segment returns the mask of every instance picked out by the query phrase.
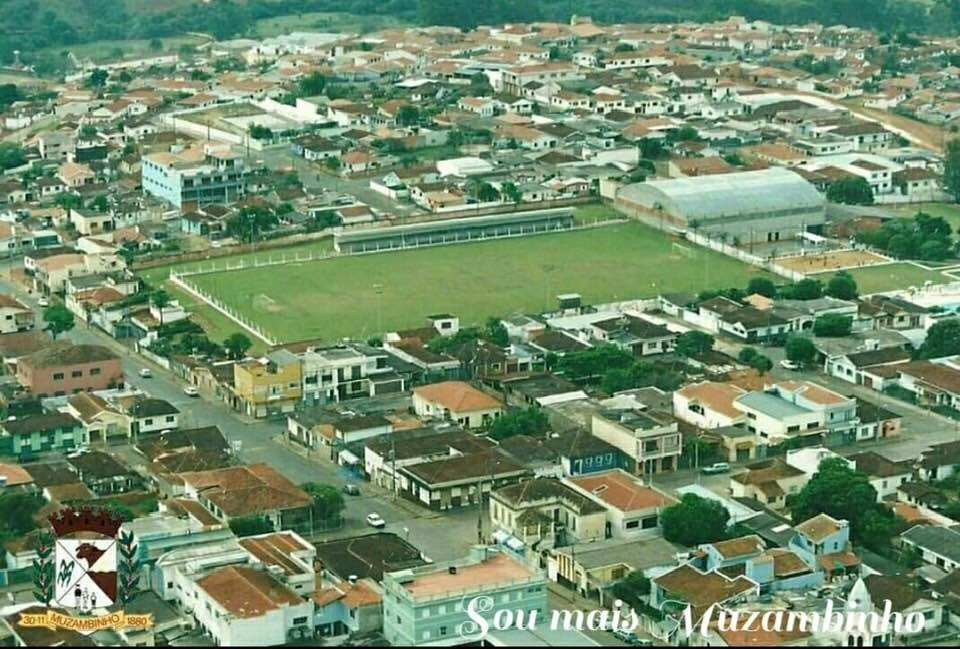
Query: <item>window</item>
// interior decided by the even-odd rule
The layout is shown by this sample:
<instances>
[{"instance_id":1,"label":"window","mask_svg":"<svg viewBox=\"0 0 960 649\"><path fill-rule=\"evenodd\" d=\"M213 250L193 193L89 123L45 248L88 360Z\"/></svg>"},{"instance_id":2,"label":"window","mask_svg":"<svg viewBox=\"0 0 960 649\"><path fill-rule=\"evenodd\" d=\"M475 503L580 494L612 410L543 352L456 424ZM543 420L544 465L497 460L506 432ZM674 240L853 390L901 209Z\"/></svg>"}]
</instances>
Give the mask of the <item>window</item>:
<instances>
[{"instance_id":1,"label":"window","mask_svg":"<svg viewBox=\"0 0 960 649\"><path fill-rule=\"evenodd\" d=\"M146 418L144 424L145 422L145 425L149 426L153 424L153 419L151 418Z\"/></svg>"},{"instance_id":2,"label":"window","mask_svg":"<svg viewBox=\"0 0 960 649\"><path fill-rule=\"evenodd\" d=\"M58 381L60 381L64 379L64 374L62 373L54 373L53 376L53 380Z\"/></svg>"},{"instance_id":3,"label":"window","mask_svg":"<svg viewBox=\"0 0 960 649\"><path fill-rule=\"evenodd\" d=\"M71 377L73 378L77 378L82 377L83 372L79 370L75 370L71 372Z\"/></svg>"},{"instance_id":4,"label":"window","mask_svg":"<svg viewBox=\"0 0 960 649\"><path fill-rule=\"evenodd\" d=\"M92 368L90 371L90 376L96 376L100 374L102 369L98 368Z\"/></svg>"},{"instance_id":5,"label":"window","mask_svg":"<svg viewBox=\"0 0 960 649\"><path fill-rule=\"evenodd\" d=\"M638 520L633 520L635 521L630 521L625 523L624 527L627 529L636 529L640 527L640 521Z\"/></svg>"},{"instance_id":6,"label":"window","mask_svg":"<svg viewBox=\"0 0 960 649\"><path fill-rule=\"evenodd\" d=\"M293 624L296 625L301 625L306 624L308 620L308 616L300 616L302 617L297 617L292 620Z\"/></svg>"},{"instance_id":7,"label":"window","mask_svg":"<svg viewBox=\"0 0 960 649\"><path fill-rule=\"evenodd\" d=\"M169 415L165 417L165 421L169 423L172 423L175 419L176 418L172 415Z\"/></svg>"},{"instance_id":8,"label":"window","mask_svg":"<svg viewBox=\"0 0 960 649\"><path fill-rule=\"evenodd\" d=\"M439 630L440 637L441 636L446 636L447 634L447 627L445 626L441 626Z\"/></svg>"}]
</instances>

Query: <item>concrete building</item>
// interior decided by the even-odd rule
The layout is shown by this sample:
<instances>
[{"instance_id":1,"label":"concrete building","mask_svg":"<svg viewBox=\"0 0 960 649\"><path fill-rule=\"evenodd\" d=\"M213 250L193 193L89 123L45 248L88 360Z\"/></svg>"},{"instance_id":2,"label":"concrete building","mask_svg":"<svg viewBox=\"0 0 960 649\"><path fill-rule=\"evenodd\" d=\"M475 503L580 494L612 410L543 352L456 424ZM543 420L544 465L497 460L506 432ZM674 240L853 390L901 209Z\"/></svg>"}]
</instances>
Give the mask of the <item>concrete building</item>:
<instances>
[{"instance_id":1,"label":"concrete building","mask_svg":"<svg viewBox=\"0 0 960 649\"><path fill-rule=\"evenodd\" d=\"M32 309L28 307L12 296L0 294L0 334L5 334L26 331L34 328L35 324L35 315Z\"/></svg>"},{"instance_id":2,"label":"concrete building","mask_svg":"<svg viewBox=\"0 0 960 649\"><path fill-rule=\"evenodd\" d=\"M258 417L265 417L273 413L291 412L302 398L302 367L300 359L294 354L283 349L270 352L260 359L237 363L233 366L234 372L234 381L232 398L234 407L247 415Z\"/></svg>"},{"instance_id":3,"label":"concrete building","mask_svg":"<svg viewBox=\"0 0 960 649\"><path fill-rule=\"evenodd\" d=\"M543 576L507 554L485 546L476 546L467 560L445 564L437 564L383 574L384 637L392 646L439 646L461 644L464 639L457 634L460 625L469 621L466 607L475 597L489 597L497 604L508 603L512 611L537 612L541 621L547 616L547 582ZM490 621L501 606L493 606L491 611L478 612Z\"/></svg>"},{"instance_id":4,"label":"concrete building","mask_svg":"<svg viewBox=\"0 0 960 649\"><path fill-rule=\"evenodd\" d=\"M431 417L453 421L467 428L478 428L486 426L502 413L503 407L499 400L464 382L454 380L417 387L413 390L413 407L417 415L423 417Z\"/></svg>"},{"instance_id":5,"label":"concrete building","mask_svg":"<svg viewBox=\"0 0 960 649\"><path fill-rule=\"evenodd\" d=\"M624 471L618 469L610 472L595 475L572 477L565 480L574 490L602 505L606 513L604 538L633 538L654 536L658 534L660 522L659 517L661 510L676 503L674 499L657 490L643 484Z\"/></svg>"},{"instance_id":6,"label":"concrete building","mask_svg":"<svg viewBox=\"0 0 960 649\"><path fill-rule=\"evenodd\" d=\"M17 364L17 382L31 393L40 397L66 395L82 391L93 391L121 387L124 383L124 374L119 357L104 346L92 345L80 345L56 344L20 358Z\"/></svg>"},{"instance_id":7,"label":"concrete building","mask_svg":"<svg viewBox=\"0 0 960 649\"><path fill-rule=\"evenodd\" d=\"M299 355L302 362L302 389L303 399L307 404L318 405L352 398L404 391L406 381L387 364L390 355L381 349L355 344L343 344L330 347L311 347Z\"/></svg>"},{"instance_id":8,"label":"concrete building","mask_svg":"<svg viewBox=\"0 0 960 649\"><path fill-rule=\"evenodd\" d=\"M745 414L747 429L755 433L768 444L775 445L789 439L813 435L822 436L826 443L856 441L859 429L856 400L842 395L808 381L785 381L767 387L764 391L749 392L736 398L733 406Z\"/></svg>"},{"instance_id":9,"label":"concrete building","mask_svg":"<svg viewBox=\"0 0 960 649\"><path fill-rule=\"evenodd\" d=\"M651 414L635 410L615 410L611 409L594 414L591 425L593 435L622 450L632 460L636 463L638 473L648 474L675 470L682 451L681 435L678 430L676 421L662 421Z\"/></svg>"},{"instance_id":10,"label":"concrete building","mask_svg":"<svg viewBox=\"0 0 960 649\"><path fill-rule=\"evenodd\" d=\"M795 173L781 166L763 170L653 181L628 185L617 191L615 202L618 211L664 229L690 230L714 237L722 233L731 238L736 237L742 242L771 242L796 239L798 234L805 231L818 232L825 222L825 201L814 186Z\"/></svg>"},{"instance_id":11,"label":"concrete building","mask_svg":"<svg viewBox=\"0 0 960 649\"><path fill-rule=\"evenodd\" d=\"M193 209L211 204L227 204L235 201L245 193L246 171L242 157L225 150L206 147L202 149L194 148L181 149L177 152L159 152L143 156L141 165L143 191L182 209Z\"/></svg>"}]
</instances>

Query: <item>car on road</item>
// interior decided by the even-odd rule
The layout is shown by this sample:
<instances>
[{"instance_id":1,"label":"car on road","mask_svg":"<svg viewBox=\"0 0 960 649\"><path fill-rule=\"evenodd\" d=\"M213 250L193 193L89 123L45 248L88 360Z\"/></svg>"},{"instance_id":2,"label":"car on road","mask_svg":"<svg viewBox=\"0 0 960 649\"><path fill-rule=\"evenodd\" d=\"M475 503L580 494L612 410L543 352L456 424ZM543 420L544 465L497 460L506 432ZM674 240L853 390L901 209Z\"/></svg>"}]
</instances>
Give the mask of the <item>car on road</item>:
<instances>
[{"instance_id":1,"label":"car on road","mask_svg":"<svg viewBox=\"0 0 960 649\"><path fill-rule=\"evenodd\" d=\"M199 396L199 391L195 386L189 385L183 388L184 394L191 397L195 397Z\"/></svg>"},{"instance_id":2,"label":"car on road","mask_svg":"<svg viewBox=\"0 0 960 649\"><path fill-rule=\"evenodd\" d=\"M641 640L634 632L618 629L613 632L614 637L628 644L633 645L639 644Z\"/></svg>"},{"instance_id":3,"label":"car on road","mask_svg":"<svg viewBox=\"0 0 960 649\"><path fill-rule=\"evenodd\" d=\"M702 473L709 475L724 473L729 472L730 468L729 464L725 462L718 462L702 468Z\"/></svg>"},{"instance_id":4,"label":"car on road","mask_svg":"<svg viewBox=\"0 0 960 649\"><path fill-rule=\"evenodd\" d=\"M369 513L366 517L366 523L372 527L379 529L385 528L386 523L380 515L376 513Z\"/></svg>"},{"instance_id":5,"label":"car on road","mask_svg":"<svg viewBox=\"0 0 960 649\"><path fill-rule=\"evenodd\" d=\"M360 490L358 486L354 484L346 484L343 488L343 492L348 495L359 496L360 494Z\"/></svg>"},{"instance_id":6,"label":"car on road","mask_svg":"<svg viewBox=\"0 0 960 649\"><path fill-rule=\"evenodd\" d=\"M152 376L152 372L150 368L148 368L144 367L139 370L139 376L143 378L151 378Z\"/></svg>"},{"instance_id":7,"label":"car on road","mask_svg":"<svg viewBox=\"0 0 960 649\"><path fill-rule=\"evenodd\" d=\"M43 307L47 307L50 305L49 300L45 297L40 297L38 300L38 306Z\"/></svg>"},{"instance_id":8,"label":"car on road","mask_svg":"<svg viewBox=\"0 0 960 649\"><path fill-rule=\"evenodd\" d=\"M788 359L784 359L779 362L780 366L785 369L795 371L801 369L801 365L794 361Z\"/></svg>"}]
</instances>

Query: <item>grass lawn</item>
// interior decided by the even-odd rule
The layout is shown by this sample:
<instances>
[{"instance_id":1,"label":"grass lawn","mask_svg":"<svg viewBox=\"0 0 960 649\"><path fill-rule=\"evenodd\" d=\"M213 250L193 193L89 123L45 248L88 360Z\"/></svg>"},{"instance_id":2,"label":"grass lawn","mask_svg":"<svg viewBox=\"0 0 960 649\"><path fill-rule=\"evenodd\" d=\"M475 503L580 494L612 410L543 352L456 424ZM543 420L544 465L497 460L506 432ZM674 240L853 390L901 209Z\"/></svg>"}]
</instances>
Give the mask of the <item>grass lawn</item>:
<instances>
[{"instance_id":1,"label":"grass lawn","mask_svg":"<svg viewBox=\"0 0 960 649\"><path fill-rule=\"evenodd\" d=\"M920 287L928 280L937 283L947 283L953 280L939 272L925 270L910 263L901 262L854 269L848 271L856 280L860 293L866 294L907 288L911 286ZM834 273L830 272L814 275L826 283Z\"/></svg>"},{"instance_id":2,"label":"grass lawn","mask_svg":"<svg viewBox=\"0 0 960 649\"><path fill-rule=\"evenodd\" d=\"M482 323L487 317L521 311L540 311L554 307L556 293L579 292L588 304L655 295L659 292L688 291L744 285L757 271L736 260L685 243L678 249L669 236L634 222L583 231L315 261L305 263L195 276L193 281L248 315L279 339L365 337L379 330L421 326L429 313L450 312L459 315L464 325ZM375 285L383 286L379 301Z\"/></svg>"},{"instance_id":3,"label":"grass lawn","mask_svg":"<svg viewBox=\"0 0 960 649\"><path fill-rule=\"evenodd\" d=\"M82 61L89 59L95 63L112 62L118 60L115 55L117 50L122 51L122 58L129 59L159 56L176 52L181 46L186 45L198 46L210 40L199 35L180 35L180 36L160 38L162 46L159 51L151 48L151 39L145 39L105 40L67 46L57 46L38 51L53 54L58 54L64 51L70 51ZM132 72L135 77L137 72Z\"/></svg>"},{"instance_id":4,"label":"grass lawn","mask_svg":"<svg viewBox=\"0 0 960 649\"><path fill-rule=\"evenodd\" d=\"M367 33L388 27L406 24L397 16L377 15L357 15L348 13L306 12L258 20L255 25L254 32L261 37L271 37L298 31L341 32L352 32Z\"/></svg>"},{"instance_id":5,"label":"grass lawn","mask_svg":"<svg viewBox=\"0 0 960 649\"><path fill-rule=\"evenodd\" d=\"M893 211L900 216L908 218L912 218L916 213L921 211L931 215L943 217L951 226L956 234L960 229L960 205L948 203L920 203L895 208Z\"/></svg>"},{"instance_id":6,"label":"grass lawn","mask_svg":"<svg viewBox=\"0 0 960 649\"><path fill-rule=\"evenodd\" d=\"M622 215L612 210L608 205L600 203L595 203L574 208L574 219L579 223L588 222L593 222L599 220L609 220L621 217Z\"/></svg>"}]
</instances>

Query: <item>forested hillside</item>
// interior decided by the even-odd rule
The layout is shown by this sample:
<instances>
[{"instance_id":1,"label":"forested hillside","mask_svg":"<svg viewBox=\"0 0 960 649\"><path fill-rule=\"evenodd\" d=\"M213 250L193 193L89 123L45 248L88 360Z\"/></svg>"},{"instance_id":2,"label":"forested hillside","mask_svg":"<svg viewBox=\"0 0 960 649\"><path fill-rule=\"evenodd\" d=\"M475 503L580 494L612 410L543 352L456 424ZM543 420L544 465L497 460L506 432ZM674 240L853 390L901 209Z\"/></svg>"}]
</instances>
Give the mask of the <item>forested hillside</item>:
<instances>
[{"instance_id":1,"label":"forested hillside","mask_svg":"<svg viewBox=\"0 0 960 649\"><path fill-rule=\"evenodd\" d=\"M101 40L164 38L198 31L220 39L253 33L257 19L311 12L346 12L362 15L395 15L414 22L471 28L479 24L496 24L508 21L550 20L565 21L573 14L592 16L597 22L711 20L734 14L781 23L816 22L871 27L889 31L904 30L955 33L960 26L960 0L523 0L305 0L162 0L3 0L0 16L0 62L11 62L15 50L29 63L33 52Z\"/></svg>"}]
</instances>

